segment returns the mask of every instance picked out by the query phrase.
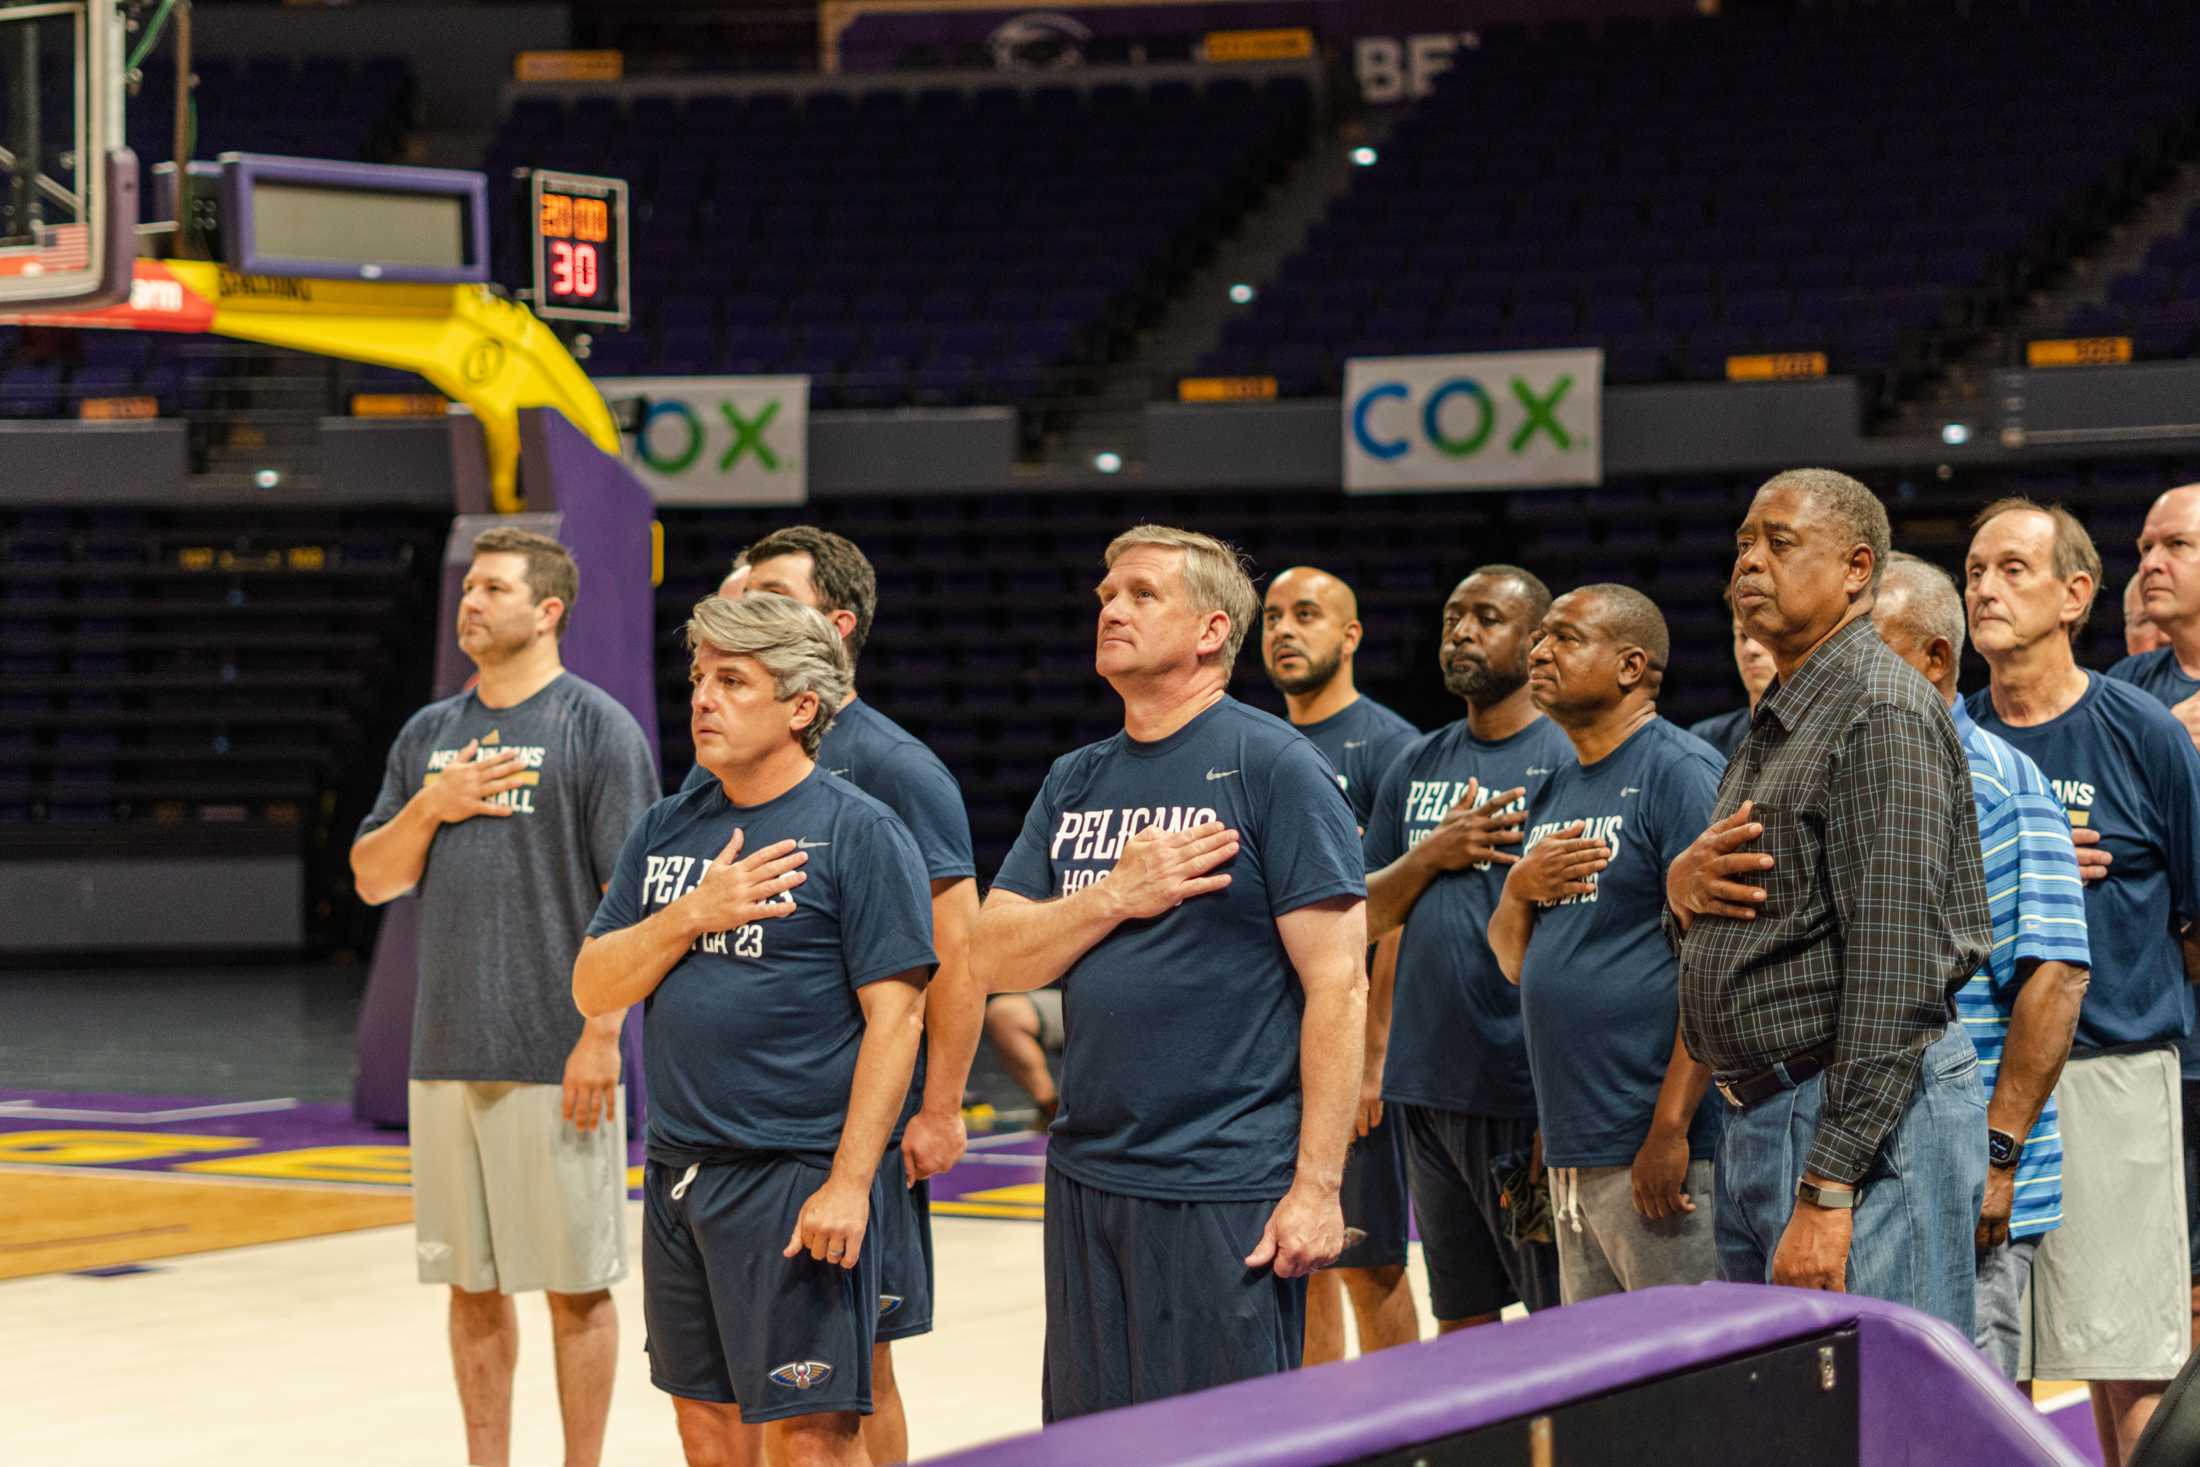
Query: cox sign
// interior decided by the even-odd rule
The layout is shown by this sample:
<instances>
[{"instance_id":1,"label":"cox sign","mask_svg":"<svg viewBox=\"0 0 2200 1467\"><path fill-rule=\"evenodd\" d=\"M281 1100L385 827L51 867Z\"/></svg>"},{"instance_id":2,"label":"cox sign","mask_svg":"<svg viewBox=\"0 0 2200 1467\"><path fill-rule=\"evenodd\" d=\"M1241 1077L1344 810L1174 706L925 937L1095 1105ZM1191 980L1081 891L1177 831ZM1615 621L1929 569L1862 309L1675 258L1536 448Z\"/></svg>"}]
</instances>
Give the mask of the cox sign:
<instances>
[{"instance_id":1,"label":"cox sign","mask_svg":"<svg viewBox=\"0 0 2200 1467\"><path fill-rule=\"evenodd\" d=\"M660 503L792 505L806 503L807 409L809 378L793 377L692 377L600 379L598 385L607 397L641 397L646 404L627 443L627 461Z\"/></svg>"},{"instance_id":2,"label":"cox sign","mask_svg":"<svg viewBox=\"0 0 2200 1467\"><path fill-rule=\"evenodd\" d=\"M1343 401L1344 487L1350 492L1592 484L1601 482L1601 350L1577 350L1349 360Z\"/></svg>"}]
</instances>

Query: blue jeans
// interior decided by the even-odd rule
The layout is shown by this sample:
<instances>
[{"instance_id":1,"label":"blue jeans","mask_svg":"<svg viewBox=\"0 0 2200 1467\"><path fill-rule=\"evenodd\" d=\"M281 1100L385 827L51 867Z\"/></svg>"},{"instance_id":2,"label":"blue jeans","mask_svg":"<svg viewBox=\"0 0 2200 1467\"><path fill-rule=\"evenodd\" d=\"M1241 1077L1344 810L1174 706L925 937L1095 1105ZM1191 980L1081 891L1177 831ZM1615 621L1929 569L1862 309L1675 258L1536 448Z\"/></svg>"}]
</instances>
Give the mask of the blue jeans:
<instances>
[{"instance_id":1,"label":"blue jeans","mask_svg":"<svg viewBox=\"0 0 2200 1467\"><path fill-rule=\"evenodd\" d=\"M1953 1324L1967 1340L1973 1336L1976 1286L1974 1234L1986 1177L1985 1097L1972 1044L1954 1025L1925 1052L1917 1090L1861 1183L1862 1193L1854 1218L1846 1281L1848 1291L1908 1305ZM1795 1189L1815 1135L1823 1094L1823 1076L1816 1076L1745 1111L1729 1110L1717 1159L1715 1228L1721 1275L1730 1282L1765 1282L1795 1203Z\"/></svg>"}]
</instances>

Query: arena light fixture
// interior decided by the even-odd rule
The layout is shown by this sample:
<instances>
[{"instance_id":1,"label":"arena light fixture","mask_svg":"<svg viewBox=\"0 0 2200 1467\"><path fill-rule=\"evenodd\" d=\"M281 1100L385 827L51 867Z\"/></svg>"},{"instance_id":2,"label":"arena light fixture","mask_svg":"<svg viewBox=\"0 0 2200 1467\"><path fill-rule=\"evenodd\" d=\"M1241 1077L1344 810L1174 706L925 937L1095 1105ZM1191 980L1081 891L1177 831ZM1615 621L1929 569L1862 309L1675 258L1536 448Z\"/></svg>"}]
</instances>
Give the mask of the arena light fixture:
<instances>
[{"instance_id":1,"label":"arena light fixture","mask_svg":"<svg viewBox=\"0 0 2200 1467\"><path fill-rule=\"evenodd\" d=\"M1235 282L1228 288L1228 297L1233 303L1241 305L1249 304L1256 298L1257 292L1254 286L1246 282Z\"/></svg>"},{"instance_id":2,"label":"arena light fixture","mask_svg":"<svg viewBox=\"0 0 2200 1467\"><path fill-rule=\"evenodd\" d=\"M1969 442L1971 435L1971 429L1966 423L1952 421L1943 424L1940 435L1943 443L1949 446L1961 446Z\"/></svg>"},{"instance_id":3,"label":"arena light fixture","mask_svg":"<svg viewBox=\"0 0 2200 1467\"><path fill-rule=\"evenodd\" d=\"M1371 167L1378 161L1378 153L1373 147L1361 146L1353 149L1350 155L1350 159L1353 164L1360 167Z\"/></svg>"},{"instance_id":4,"label":"arena light fixture","mask_svg":"<svg viewBox=\"0 0 2200 1467\"><path fill-rule=\"evenodd\" d=\"M1120 472L1123 466L1123 459L1119 454L1111 450L1101 450L1093 455L1092 462L1094 469L1103 474L1112 475Z\"/></svg>"},{"instance_id":5,"label":"arena light fixture","mask_svg":"<svg viewBox=\"0 0 2200 1467\"><path fill-rule=\"evenodd\" d=\"M254 475L254 484L261 489L273 489L281 483L281 476L278 470L271 468L263 468L256 471Z\"/></svg>"}]
</instances>

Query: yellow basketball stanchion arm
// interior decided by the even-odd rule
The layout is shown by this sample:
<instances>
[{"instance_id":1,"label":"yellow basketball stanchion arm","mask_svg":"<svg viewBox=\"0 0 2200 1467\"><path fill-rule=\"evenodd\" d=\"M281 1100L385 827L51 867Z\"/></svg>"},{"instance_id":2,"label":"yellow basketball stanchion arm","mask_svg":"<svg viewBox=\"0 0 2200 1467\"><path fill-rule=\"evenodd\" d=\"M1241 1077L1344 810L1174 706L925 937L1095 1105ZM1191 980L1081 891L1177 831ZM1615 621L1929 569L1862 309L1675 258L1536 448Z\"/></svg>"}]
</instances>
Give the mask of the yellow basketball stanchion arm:
<instances>
[{"instance_id":1,"label":"yellow basketball stanchion arm","mask_svg":"<svg viewBox=\"0 0 2200 1467\"><path fill-rule=\"evenodd\" d=\"M166 261L162 268L182 286L214 307L210 333L414 372L474 413L484 430L495 506L502 512L518 511L519 409L537 406L556 407L606 454L620 453L620 434L602 397L553 331L523 306L479 287L241 276L208 262Z\"/></svg>"},{"instance_id":2,"label":"yellow basketball stanchion arm","mask_svg":"<svg viewBox=\"0 0 2200 1467\"><path fill-rule=\"evenodd\" d=\"M554 332L526 308L479 285L416 284L240 274L210 262L140 259L135 262L132 295L126 304L85 310L0 312L0 323L88 329L137 329L176 334L214 334L414 372L474 413L484 432L494 505L502 513L520 510L518 411L539 405L557 409L607 455L620 453L619 431L603 398Z\"/></svg>"}]
</instances>

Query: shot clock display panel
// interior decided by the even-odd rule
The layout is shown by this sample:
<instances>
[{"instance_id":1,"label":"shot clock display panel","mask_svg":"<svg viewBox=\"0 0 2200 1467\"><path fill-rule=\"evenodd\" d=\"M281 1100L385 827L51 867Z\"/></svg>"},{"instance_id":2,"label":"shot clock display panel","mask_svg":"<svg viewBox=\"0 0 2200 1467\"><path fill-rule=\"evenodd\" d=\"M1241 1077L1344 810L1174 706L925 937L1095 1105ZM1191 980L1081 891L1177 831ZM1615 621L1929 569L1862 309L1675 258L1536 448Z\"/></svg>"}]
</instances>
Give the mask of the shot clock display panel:
<instances>
[{"instance_id":1,"label":"shot clock display panel","mask_svg":"<svg viewBox=\"0 0 2200 1467\"><path fill-rule=\"evenodd\" d=\"M530 175L534 309L539 317L626 327L631 317L628 269L628 185L624 180L537 170Z\"/></svg>"}]
</instances>

